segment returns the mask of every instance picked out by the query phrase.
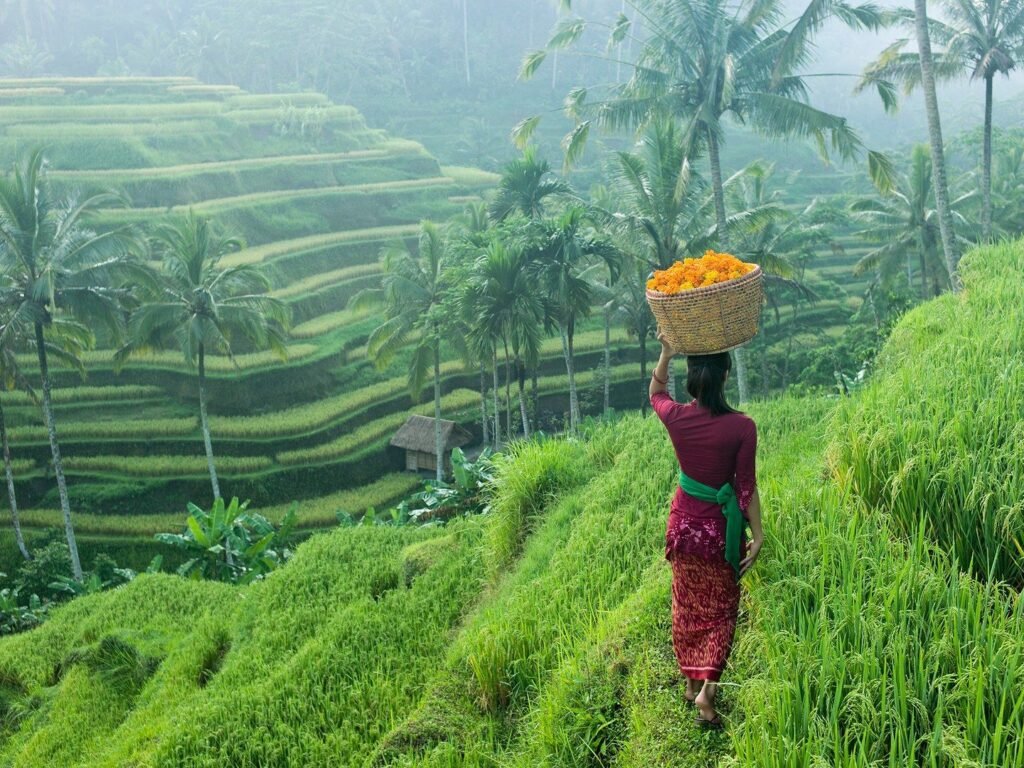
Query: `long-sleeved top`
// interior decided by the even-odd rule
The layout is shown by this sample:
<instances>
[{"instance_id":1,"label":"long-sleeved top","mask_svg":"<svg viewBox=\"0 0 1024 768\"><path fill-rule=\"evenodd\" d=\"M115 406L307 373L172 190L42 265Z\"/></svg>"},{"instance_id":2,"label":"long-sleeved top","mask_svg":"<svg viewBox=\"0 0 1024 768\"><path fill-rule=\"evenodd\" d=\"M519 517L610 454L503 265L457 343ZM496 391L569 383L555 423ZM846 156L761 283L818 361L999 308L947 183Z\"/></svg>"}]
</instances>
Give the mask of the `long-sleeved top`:
<instances>
[{"instance_id":1,"label":"long-sleeved top","mask_svg":"<svg viewBox=\"0 0 1024 768\"><path fill-rule=\"evenodd\" d=\"M716 489L730 482L736 491L741 510L746 513L756 487L756 456L757 434L755 422L743 413L715 415L693 401L684 404L676 402L665 392L652 395L651 402L654 410L667 429L681 469L687 476ZM725 518L719 505L694 499L677 488L671 507L666 532L666 558L671 559L675 553L693 554L715 559L724 559L725 543Z\"/></svg>"}]
</instances>

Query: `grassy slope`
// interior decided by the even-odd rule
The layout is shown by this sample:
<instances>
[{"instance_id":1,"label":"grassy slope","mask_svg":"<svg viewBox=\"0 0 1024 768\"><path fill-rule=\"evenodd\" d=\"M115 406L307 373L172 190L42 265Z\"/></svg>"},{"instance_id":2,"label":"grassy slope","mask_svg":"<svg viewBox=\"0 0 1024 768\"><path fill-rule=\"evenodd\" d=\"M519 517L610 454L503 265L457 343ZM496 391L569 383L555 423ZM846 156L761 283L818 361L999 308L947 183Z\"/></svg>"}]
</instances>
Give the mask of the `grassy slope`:
<instances>
[{"instance_id":1,"label":"grassy slope","mask_svg":"<svg viewBox=\"0 0 1024 768\"><path fill-rule=\"evenodd\" d=\"M821 453L829 432L844 439L845 407L831 424L829 401L786 399L756 407L762 442L760 473L769 533L765 554L745 593L739 640L722 702L731 728L725 735L698 734L682 701L668 639L668 571L660 557L664 510L673 480L671 452L656 420L630 417L579 442L554 441L521 447L504 464L492 515L439 530L354 529L320 535L301 548L295 562L265 582L240 591L155 576L63 608L41 630L0 642L0 671L9 703L1 756L10 765L153 765L638 766L667 765L1024 766L1024 601L1001 585L977 582L928 539L926 524L907 536L890 515L855 496L847 474L830 472ZM930 348L921 332L930 311L943 319L944 301L907 320L886 353L891 365L921 365ZM1015 266L1018 249L986 251L998 264ZM951 363L986 368L987 362L950 349ZM983 293L980 273L966 305ZM966 448L984 448L983 434Z\"/></svg>"}]
</instances>

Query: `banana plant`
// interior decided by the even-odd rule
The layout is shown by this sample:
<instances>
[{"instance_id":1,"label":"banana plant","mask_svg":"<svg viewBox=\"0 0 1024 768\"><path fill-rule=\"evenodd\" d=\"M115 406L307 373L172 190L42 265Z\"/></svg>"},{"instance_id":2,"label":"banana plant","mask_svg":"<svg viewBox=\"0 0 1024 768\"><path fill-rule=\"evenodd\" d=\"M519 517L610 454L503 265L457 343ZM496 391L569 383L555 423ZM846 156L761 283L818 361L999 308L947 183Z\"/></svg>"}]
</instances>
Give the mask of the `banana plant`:
<instances>
[{"instance_id":1,"label":"banana plant","mask_svg":"<svg viewBox=\"0 0 1024 768\"><path fill-rule=\"evenodd\" d=\"M208 579L243 584L261 578L287 561L292 553L289 544L296 522L296 506L291 508L279 527L260 515L248 511L249 502L241 503L236 496L228 504L222 499L215 499L212 509L208 512L194 504L189 503L185 531L181 534L164 533L155 535L158 541L185 551L192 556L177 570L180 575L194 579Z\"/></svg>"}]
</instances>

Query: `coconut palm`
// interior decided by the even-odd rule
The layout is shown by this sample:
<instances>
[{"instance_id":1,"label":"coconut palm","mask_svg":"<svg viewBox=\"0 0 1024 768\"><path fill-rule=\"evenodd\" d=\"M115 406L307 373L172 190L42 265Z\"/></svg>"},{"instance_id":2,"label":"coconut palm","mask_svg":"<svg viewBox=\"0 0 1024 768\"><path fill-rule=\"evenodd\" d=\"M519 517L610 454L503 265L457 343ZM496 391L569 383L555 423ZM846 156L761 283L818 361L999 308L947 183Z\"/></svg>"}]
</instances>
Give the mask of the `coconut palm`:
<instances>
[{"instance_id":1,"label":"coconut palm","mask_svg":"<svg viewBox=\"0 0 1024 768\"><path fill-rule=\"evenodd\" d=\"M877 27L883 18L874 5L852 6L837 0L815 0L788 30L780 22L784 4L779 0L741 3L738 8L724 0L634 0L630 3L641 14L649 31L629 81L615 86L605 100L590 104L586 89L575 89L567 99L567 110L578 123L565 142L568 163L581 156L592 122L608 130L641 129L658 119L671 118L682 127L683 162L687 167L698 150L706 151L713 193L718 248L730 247L721 151L729 121L747 124L769 137L811 139L824 151L828 145L846 159L860 151L861 143L844 118L813 108L808 102L808 91L804 78L795 74L808 58L810 39L828 18L837 17L854 28ZM549 43L549 50L576 44L587 27L578 18L562 25ZM736 355L740 400L746 399L745 366L741 349ZM528 56L521 74L531 76L544 60L543 52ZM611 44L620 45L629 35L629 23L624 21L613 29ZM538 125L535 118L522 122L516 136L522 143ZM873 173L882 174L887 165L873 153L869 155Z\"/></svg>"},{"instance_id":2,"label":"coconut palm","mask_svg":"<svg viewBox=\"0 0 1024 768\"><path fill-rule=\"evenodd\" d=\"M411 346L412 354L408 372L409 393L417 400L431 371L433 375L435 428L436 480L442 480L444 469L441 423L441 398L440 355L441 339L446 327L444 306L446 287L445 272L448 260L447 243L443 232L435 223L426 221L421 224L417 256L404 245L391 247L384 252L384 275L381 288L361 291L349 304L355 308L376 306L383 307L385 319L371 334L367 343L368 355L380 369L387 367L401 349Z\"/></svg>"},{"instance_id":3,"label":"coconut palm","mask_svg":"<svg viewBox=\"0 0 1024 768\"><path fill-rule=\"evenodd\" d=\"M522 425L524 436L529 436L530 428L526 405L523 365L536 367L546 309L533 277L530 258L519 244L510 239L494 237L480 255L465 294L465 305L473 343L479 349L492 348L495 358L495 391L498 387L496 358L498 348L504 349L506 421L508 432L512 433L511 396L512 361L516 363ZM496 417L495 426L498 435L499 422Z\"/></svg>"},{"instance_id":4,"label":"coconut palm","mask_svg":"<svg viewBox=\"0 0 1024 768\"><path fill-rule=\"evenodd\" d=\"M526 148L522 157L509 162L503 169L497 192L490 206L490 216L496 221L501 222L518 213L528 219L536 219L544 215L548 199L552 197L569 195L572 191L567 184L554 176L549 163L537 157L536 148L531 146Z\"/></svg>"},{"instance_id":5,"label":"coconut palm","mask_svg":"<svg viewBox=\"0 0 1024 768\"><path fill-rule=\"evenodd\" d=\"M961 251L956 239L950 202L940 116L937 99L935 70L929 32L926 0L915 0L914 9L922 89L924 93L933 171L933 182L943 250L951 285L955 293L962 288L957 271Z\"/></svg>"},{"instance_id":6,"label":"coconut palm","mask_svg":"<svg viewBox=\"0 0 1024 768\"><path fill-rule=\"evenodd\" d=\"M156 228L150 244L163 267L143 292L143 304L130 317L128 340L115 356L120 365L130 357L157 348L174 346L180 349L187 365L197 370L201 426L214 500L222 498L215 462L208 415L206 359L209 354L223 354L233 358L236 342L241 341L254 348L268 348L286 358L285 339L289 316L284 303L267 295L271 283L259 269L249 265L222 268L221 259L242 247L240 239L219 235L208 220L190 211L186 216Z\"/></svg>"},{"instance_id":7,"label":"coconut palm","mask_svg":"<svg viewBox=\"0 0 1024 768\"><path fill-rule=\"evenodd\" d=\"M948 285L948 276L940 254L941 238L938 213L936 209L931 159L927 145L916 145L912 151L910 171L905 175L898 177L894 189L879 190L879 195L859 199L851 206L854 216L866 226L860 234L868 241L878 243L878 247L866 254L854 267L855 275L874 270L882 284L888 284L895 275L905 270L908 286L913 286L914 258L916 256L920 285L919 290L922 300L929 297L929 277L934 288ZM963 230L967 221L956 210L972 198L973 194L965 194L952 202L954 213Z\"/></svg>"},{"instance_id":8,"label":"coconut palm","mask_svg":"<svg viewBox=\"0 0 1024 768\"><path fill-rule=\"evenodd\" d=\"M942 6L948 21L928 20L929 37L941 46L941 51L932 51L931 67L936 79L949 80L968 74L972 80L983 80L985 89L981 194L982 198L982 239L991 240L993 217L992 188L993 157L992 153L994 82L997 75L1007 76L1016 68L1024 40L1024 0L943 0ZM868 67L859 88L877 87L887 105L894 108L893 83L901 83L908 94L922 84L921 56L917 53L903 51L909 40L900 40L885 50L879 58ZM908 9L894 12L895 21L908 28L916 29L916 14Z\"/></svg>"},{"instance_id":9,"label":"coconut palm","mask_svg":"<svg viewBox=\"0 0 1024 768\"><path fill-rule=\"evenodd\" d=\"M121 230L98 234L85 227L84 220L90 213L117 200L113 195L100 195L83 200L56 198L45 175L45 159L40 149L20 159L11 175L0 180L0 261L5 279L0 288L0 305L13 314L20 326L30 328L39 366L42 389L42 407L49 440L74 578L80 581L82 577L52 399L49 355L54 346L48 342L56 324L64 320L77 320L77 343L72 349L83 349L95 343L90 328L100 328L116 340L123 334L123 311L131 300L131 292L123 286L128 278L141 275L131 255L135 242ZM65 324L64 333L71 332L72 325Z\"/></svg>"},{"instance_id":10,"label":"coconut palm","mask_svg":"<svg viewBox=\"0 0 1024 768\"><path fill-rule=\"evenodd\" d=\"M611 271L612 283L617 279L618 253L609 241L597 234L585 208L575 204L559 216L535 222L528 234L528 257L537 285L547 301L550 316L559 329L568 376L570 400L570 430L575 433L579 424L580 416L575 376L574 341L577 322L588 317L594 302L592 286L583 273L593 262L600 261Z\"/></svg>"}]
</instances>

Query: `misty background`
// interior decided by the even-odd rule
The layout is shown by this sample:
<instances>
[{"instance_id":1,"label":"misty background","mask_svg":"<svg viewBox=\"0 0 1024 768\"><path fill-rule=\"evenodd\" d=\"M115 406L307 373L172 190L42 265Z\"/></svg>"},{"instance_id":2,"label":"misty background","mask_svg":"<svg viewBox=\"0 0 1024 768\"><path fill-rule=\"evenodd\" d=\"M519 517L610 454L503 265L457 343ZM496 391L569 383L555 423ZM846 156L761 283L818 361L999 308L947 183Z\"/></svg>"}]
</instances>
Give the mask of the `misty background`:
<instances>
[{"instance_id":1,"label":"misty background","mask_svg":"<svg viewBox=\"0 0 1024 768\"><path fill-rule=\"evenodd\" d=\"M543 45L563 14L554 0L238 0L5 0L0 5L0 74L18 76L42 75L189 75L207 82L233 84L254 92L316 90L361 109L375 125L421 141L444 161L495 169L516 153L508 134L519 119L536 113L550 116L537 136L543 153L557 161L559 139L570 125L558 112L564 95L573 85L600 86L628 76L628 66L614 63L605 46L608 25L622 12L636 16L623 0L576 0L572 13L594 23L580 50L550 58L533 81L525 83L516 78L523 55ZM920 93L905 98L897 115L886 115L875 93L852 95L858 73L903 32L855 33L834 23L817 37L817 60L809 68L816 106L847 116L873 149L903 149L926 138ZM940 94L947 140L978 125L983 95L982 83L965 81L944 86ZM1024 123L1021 95L1022 76L997 80L996 126L1011 127ZM803 168L817 162L808 147L776 146L770 151L777 159ZM600 158L601 140L595 142L589 156ZM788 5L794 17L804 4L795 0ZM733 166L749 158L733 157Z\"/></svg>"}]
</instances>

